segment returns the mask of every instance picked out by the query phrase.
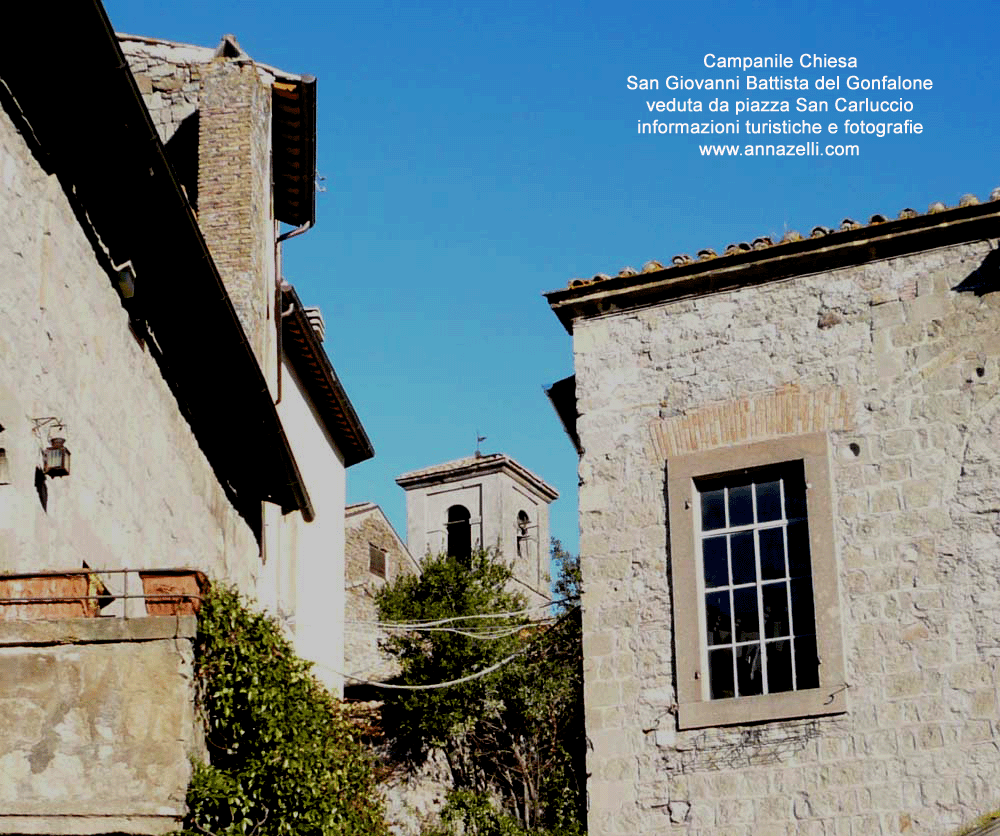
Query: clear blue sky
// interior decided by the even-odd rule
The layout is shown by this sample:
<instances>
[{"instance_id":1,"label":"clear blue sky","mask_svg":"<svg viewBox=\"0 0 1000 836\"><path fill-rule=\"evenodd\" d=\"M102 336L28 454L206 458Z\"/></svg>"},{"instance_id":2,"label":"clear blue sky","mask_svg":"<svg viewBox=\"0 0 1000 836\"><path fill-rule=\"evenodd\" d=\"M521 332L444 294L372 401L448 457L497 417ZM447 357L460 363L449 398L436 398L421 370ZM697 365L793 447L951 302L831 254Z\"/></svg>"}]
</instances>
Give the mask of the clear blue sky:
<instances>
[{"instance_id":1,"label":"clear blue sky","mask_svg":"<svg viewBox=\"0 0 1000 836\"><path fill-rule=\"evenodd\" d=\"M405 532L404 495L392 480L402 472L473 453L476 430L488 437L483 451L508 453L558 488L562 496L553 507L552 532L576 550L576 456L541 388L572 373L571 341L539 295L570 280L713 246L815 227L911 207L923 212L934 199L954 206L965 191L985 199L1000 182L997 108L1000 95L996 0L791 4L784 2L617 3L337 2L144 2L112 0L105 6L117 30L213 47L227 31L258 61L319 78L318 167L326 191L318 195L317 226L285 247L285 275L306 303L321 305L327 324L326 347L376 448L376 458L348 471L349 501L373 500L382 506L401 533ZM931 78L932 92L870 94L873 99L911 99L916 109L904 115L827 114L825 121L915 119L925 126L921 136L858 139L860 158L711 158L698 156L696 137L636 135L636 121L673 117L647 112L646 99L697 98L706 103L717 94L669 92L661 86L668 74L696 78L777 74L773 71L710 70L703 65L704 54L751 56L816 54L857 57L858 70L786 69L779 74L815 79L819 74ZM625 89L628 75L661 79L655 95ZM739 92L725 98L791 99L817 94Z\"/></svg>"}]
</instances>

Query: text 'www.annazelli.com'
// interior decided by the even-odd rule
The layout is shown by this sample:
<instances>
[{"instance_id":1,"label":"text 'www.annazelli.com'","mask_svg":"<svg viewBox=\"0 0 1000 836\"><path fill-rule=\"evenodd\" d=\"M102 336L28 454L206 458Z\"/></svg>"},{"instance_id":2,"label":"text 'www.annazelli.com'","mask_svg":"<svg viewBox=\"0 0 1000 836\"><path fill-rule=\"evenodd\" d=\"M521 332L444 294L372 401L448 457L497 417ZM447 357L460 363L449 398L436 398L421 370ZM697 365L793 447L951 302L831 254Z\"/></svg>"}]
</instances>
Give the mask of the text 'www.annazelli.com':
<instances>
[{"instance_id":1,"label":"text 'www.annazelli.com'","mask_svg":"<svg viewBox=\"0 0 1000 836\"><path fill-rule=\"evenodd\" d=\"M809 142L798 145L777 145L773 144L759 145L698 145L701 156L751 156L755 157L774 156L780 157L799 156L860 156L860 150L858 145L836 145L830 144L823 146L816 142Z\"/></svg>"}]
</instances>

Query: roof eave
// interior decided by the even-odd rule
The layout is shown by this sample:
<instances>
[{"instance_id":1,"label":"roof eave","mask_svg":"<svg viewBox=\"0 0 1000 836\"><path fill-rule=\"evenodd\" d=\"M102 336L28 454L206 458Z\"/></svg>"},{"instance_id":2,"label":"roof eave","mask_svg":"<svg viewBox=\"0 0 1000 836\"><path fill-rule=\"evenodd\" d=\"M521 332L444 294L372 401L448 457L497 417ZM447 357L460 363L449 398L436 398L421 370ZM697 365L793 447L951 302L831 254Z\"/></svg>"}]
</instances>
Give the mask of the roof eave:
<instances>
[{"instance_id":1,"label":"roof eave","mask_svg":"<svg viewBox=\"0 0 1000 836\"><path fill-rule=\"evenodd\" d=\"M52 58L44 71L60 81L56 85L36 76L36 68L12 57L0 61L0 73L15 81L11 93L32 112L25 114L67 192L73 191L112 259L135 263L138 290L129 310L148 323L172 373L167 382L210 463L243 502L265 500L310 516L312 507L262 373L186 197L177 180L103 6L96 1L71 5L45 27ZM262 439L252 464L222 428L217 416L228 412L243 416L249 431ZM44 15L37 6L22 5L11 11L17 25L39 29ZM105 131L65 132L66 119L103 125ZM115 190L98 178L110 171L119 174ZM183 276L187 293L178 293L177 276ZM136 210L136 198L144 204L145 213ZM95 88L103 92L96 100L91 94Z\"/></svg>"},{"instance_id":2,"label":"roof eave","mask_svg":"<svg viewBox=\"0 0 1000 836\"><path fill-rule=\"evenodd\" d=\"M572 334L574 321L680 298L700 296L850 266L998 235L1000 231L1000 202L995 201L832 233L819 237L784 243L761 249L668 267L651 272L605 278L545 293L550 306L568 332Z\"/></svg>"},{"instance_id":3,"label":"roof eave","mask_svg":"<svg viewBox=\"0 0 1000 836\"><path fill-rule=\"evenodd\" d=\"M505 470L523 484L535 491L539 496L550 502L560 497L558 491L539 477L508 456L485 455L449 469L435 469L416 471L396 477L396 483L405 490L416 486L441 484L501 471Z\"/></svg>"},{"instance_id":4,"label":"roof eave","mask_svg":"<svg viewBox=\"0 0 1000 836\"><path fill-rule=\"evenodd\" d=\"M287 336L283 335L282 344L315 405L327 432L337 445L347 467L373 458L375 454L373 446L354 407L337 375L327 354L306 315L305 310L293 286L282 284L282 309L291 311L283 318L282 327L291 331ZM295 336L301 336L305 351L289 351L287 347L297 345ZM306 360L313 360L308 366Z\"/></svg>"},{"instance_id":5,"label":"roof eave","mask_svg":"<svg viewBox=\"0 0 1000 836\"><path fill-rule=\"evenodd\" d=\"M274 153L275 215L279 221L297 227L316 224L316 161L317 79L309 74L295 78L287 76L277 79L273 87L272 145Z\"/></svg>"}]
</instances>

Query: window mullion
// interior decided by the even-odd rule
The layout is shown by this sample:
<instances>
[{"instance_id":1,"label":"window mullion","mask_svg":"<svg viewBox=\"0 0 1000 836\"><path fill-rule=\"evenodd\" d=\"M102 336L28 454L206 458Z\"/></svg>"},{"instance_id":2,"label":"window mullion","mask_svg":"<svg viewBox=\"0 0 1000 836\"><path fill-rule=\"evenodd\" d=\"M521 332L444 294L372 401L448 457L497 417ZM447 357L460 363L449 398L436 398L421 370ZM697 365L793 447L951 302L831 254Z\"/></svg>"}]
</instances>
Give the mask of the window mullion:
<instances>
[{"instance_id":1,"label":"window mullion","mask_svg":"<svg viewBox=\"0 0 1000 836\"><path fill-rule=\"evenodd\" d=\"M731 543L731 538L727 533L726 543L729 580L727 593L729 600L730 622L730 652L733 680L733 693L735 698L740 696L739 690L738 673L736 661L735 607L735 603L733 594L734 588L734 580ZM729 487L725 487L723 492L725 525L727 532L730 528L729 499Z\"/></svg>"},{"instance_id":2,"label":"window mullion","mask_svg":"<svg viewBox=\"0 0 1000 836\"><path fill-rule=\"evenodd\" d=\"M783 528L783 545L785 565L786 586L789 626L789 649L793 691L798 690L795 648L796 643L795 638L797 631L792 606L790 556L788 544L788 531L787 508L785 493L785 478L780 478L779 486L782 516L785 521Z\"/></svg>"},{"instance_id":3,"label":"window mullion","mask_svg":"<svg viewBox=\"0 0 1000 836\"><path fill-rule=\"evenodd\" d=\"M756 488L756 483L752 481L750 487L753 527L753 543L754 553L759 641L758 649L760 658L762 685L762 694L769 694L767 673L765 639L766 634L764 621L762 577L760 559L759 536Z\"/></svg>"}]
</instances>

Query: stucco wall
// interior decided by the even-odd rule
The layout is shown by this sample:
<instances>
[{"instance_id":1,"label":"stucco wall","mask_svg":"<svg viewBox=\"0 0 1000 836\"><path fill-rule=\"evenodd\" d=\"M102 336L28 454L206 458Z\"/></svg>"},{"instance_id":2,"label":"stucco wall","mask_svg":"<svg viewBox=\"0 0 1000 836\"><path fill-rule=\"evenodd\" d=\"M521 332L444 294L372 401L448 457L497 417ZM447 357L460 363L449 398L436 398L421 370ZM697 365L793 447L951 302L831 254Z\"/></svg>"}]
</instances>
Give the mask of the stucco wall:
<instances>
[{"instance_id":1,"label":"stucco wall","mask_svg":"<svg viewBox=\"0 0 1000 836\"><path fill-rule=\"evenodd\" d=\"M298 511L278 518L279 527L277 553L280 566L294 566L295 600L294 645L298 654L316 663L315 674L336 694L342 693L344 664L344 511L346 492L346 471L341 453L326 431L306 396L302 383L289 363L283 362L282 398L278 410L315 511L315 519L307 523Z\"/></svg>"},{"instance_id":2,"label":"stucco wall","mask_svg":"<svg viewBox=\"0 0 1000 836\"><path fill-rule=\"evenodd\" d=\"M945 833L1000 805L1000 583L1000 366L1000 292L980 296L951 290L980 265L992 245L985 241L575 322L574 343L582 447L580 503L585 669L590 782L590 832L599 836L647 834L816 834ZM671 455L818 429L830 439L834 530L849 710L840 716L678 732L665 469ZM741 428L727 417L753 413L760 419Z\"/></svg>"},{"instance_id":3,"label":"stucco wall","mask_svg":"<svg viewBox=\"0 0 1000 836\"><path fill-rule=\"evenodd\" d=\"M7 451L11 484L0 486L0 570L79 568L84 561L96 568L192 566L249 590L260 559L253 534L228 501L152 357L130 333L127 316L109 275L84 233L56 177L44 173L5 113L0 112L0 213L5 220L0 230L0 274L5 296L0 315L0 446ZM72 452L72 475L39 480L48 498L44 509L36 486L36 470L47 435L33 435L33 419L53 416L64 421L66 445Z\"/></svg>"},{"instance_id":4,"label":"stucco wall","mask_svg":"<svg viewBox=\"0 0 1000 836\"><path fill-rule=\"evenodd\" d=\"M509 589L523 596L530 607L544 605L550 598L549 555L549 504L507 473L501 471L456 480L448 483L407 488L407 544L414 556L420 558L427 554L438 555L447 549L446 521L449 507L458 504L470 510L472 546L498 549L515 574ZM525 541L520 556L517 550L517 516L522 509L529 515L529 538Z\"/></svg>"},{"instance_id":5,"label":"stucco wall","mask_svg":"<svg viewBox=\"0 0 1000 836\"><path fill-rule=\"evenodd\" d=\"M191 769L188 756L201 754L202 742L195 718L191 639L195 631L194 617L165 617L124 621L116 619L67 620L58 622L5 623L0 626L0 702L4 707L4 730L0 744L0 832L53 834L162 833L177 829L185 811L185 796Z\"/></svg>"}]
</instances>

